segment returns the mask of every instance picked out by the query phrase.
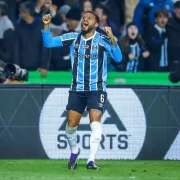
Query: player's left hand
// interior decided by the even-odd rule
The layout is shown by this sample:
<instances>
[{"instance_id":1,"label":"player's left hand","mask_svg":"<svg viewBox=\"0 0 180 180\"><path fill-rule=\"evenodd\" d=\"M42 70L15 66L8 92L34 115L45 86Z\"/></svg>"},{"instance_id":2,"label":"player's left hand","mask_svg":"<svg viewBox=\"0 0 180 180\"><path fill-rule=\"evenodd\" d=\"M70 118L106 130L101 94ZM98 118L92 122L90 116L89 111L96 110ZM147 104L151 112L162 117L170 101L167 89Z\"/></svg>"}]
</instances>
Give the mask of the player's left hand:
<instances>
[{"instance_id":1,"label":"player's left hand","mask_svg":"<svg viewBox=\"0 0 180 180\"><path fill-rule=\"evenodd\" d=\"M37 71L41 72L41 77L45 78L46 77L48 72L47 69L44 69L38 68Z\"/></svg>"},{"instance_id":2,"label":"player's left hand","mask_svg":"<svg viewBox=\"0 0 180 180\"><path fill-rule=\"evenodd\" d=\"M109 37L111 38L114 37L112 31L111 27L106 27L103 29L104 31L108 36Z\"/></svg>"}]
</instances>

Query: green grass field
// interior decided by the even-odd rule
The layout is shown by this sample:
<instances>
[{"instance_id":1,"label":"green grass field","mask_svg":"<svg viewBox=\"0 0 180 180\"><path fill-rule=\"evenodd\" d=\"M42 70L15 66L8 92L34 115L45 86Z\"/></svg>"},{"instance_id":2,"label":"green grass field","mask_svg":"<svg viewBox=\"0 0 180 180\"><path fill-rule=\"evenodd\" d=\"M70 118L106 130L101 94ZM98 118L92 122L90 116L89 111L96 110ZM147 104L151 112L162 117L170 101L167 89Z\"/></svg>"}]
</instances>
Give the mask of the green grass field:
<instances>
[{"instance_id":1,"label":"green grass field","mask_svg":"<svg viewBox=\"0 0 180 180\"><path fill-rule=\"evenodd\" d=\"M67 161L63 160L0 160L0 180L97 180L156 180L180 180L180 161L96 161L96 164L102 167L102 169L98 171L90 170L85 169L86 161L80 160L78 162L78 166L76 170L67 170Z\"/></svg>"}]
</instances>

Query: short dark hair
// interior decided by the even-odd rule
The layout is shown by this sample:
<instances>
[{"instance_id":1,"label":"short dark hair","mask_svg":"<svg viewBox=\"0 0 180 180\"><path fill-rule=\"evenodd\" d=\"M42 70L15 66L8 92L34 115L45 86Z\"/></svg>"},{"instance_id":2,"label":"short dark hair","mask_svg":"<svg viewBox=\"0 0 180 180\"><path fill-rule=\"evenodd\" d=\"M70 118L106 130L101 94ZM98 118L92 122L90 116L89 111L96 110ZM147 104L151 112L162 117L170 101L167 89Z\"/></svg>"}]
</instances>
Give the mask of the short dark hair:
<instances>
[{"instance_id":1,"label":"short dark hair","mask_svg":"<svg viewBox=\"0 0 180 180\"><path fill-rule=\"evenodd\" d=\"M100 20L99 17L95 12L91 11L86 11L85 14L88 13L90 13L94 15L97 22L98 24Z\"/></svg>"},{"instance_id":2,"label":"short dark hair","mask_svg":"<svg viewBox=\"0 0 180 180\"><path fill-rule=\"evenodd\" d=\"M174 3L174 8L180 8L180 1L178 1Z\"/></svg>"},{"instance_id":3,"label":"short dark hair","mask_svg":"<svg viewBox=\"0 0 180 180\"><path fill-rule=\"evenodd\" d=\"M99 4L99 6L98 4L96 8L102 9L103 11L103 15L105 15L109 16L110 14L110 10L109 6L103 4Z\"/></svg>"},{"instance_id":4,"label":"short dark hair","mask_svg":"<svg viewBox=\"0 0 180 180\"><path fill-rule=\"evenodd\" d=\"M169 16L168 12L166 10L160 9L161 10L157 10L154 15L155 18L157 18L162 14L166 17L168 18Z\"/></svg>"}]
</instances>

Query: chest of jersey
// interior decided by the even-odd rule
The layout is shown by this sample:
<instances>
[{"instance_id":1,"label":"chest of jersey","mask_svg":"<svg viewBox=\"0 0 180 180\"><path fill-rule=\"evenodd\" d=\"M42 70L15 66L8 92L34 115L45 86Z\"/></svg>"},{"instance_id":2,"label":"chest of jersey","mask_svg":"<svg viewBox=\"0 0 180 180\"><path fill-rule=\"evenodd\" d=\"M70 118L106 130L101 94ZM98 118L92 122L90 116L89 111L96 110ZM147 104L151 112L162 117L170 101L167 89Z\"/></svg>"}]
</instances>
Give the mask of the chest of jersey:
<instances>
[{"instance_id":1,"label":"chest of jersey","mask_svg":"<svg viewBox=\"0 0 180 180\"><path fill-rule=\"evenodd\" d=\"M90 60L96 60L98 59L99 45L97 40L92 39L88 40L84 40L82 37L79 42L79 39L77 39L74 43L74 57L79 59Z\"/></svg>"}]
</instances>

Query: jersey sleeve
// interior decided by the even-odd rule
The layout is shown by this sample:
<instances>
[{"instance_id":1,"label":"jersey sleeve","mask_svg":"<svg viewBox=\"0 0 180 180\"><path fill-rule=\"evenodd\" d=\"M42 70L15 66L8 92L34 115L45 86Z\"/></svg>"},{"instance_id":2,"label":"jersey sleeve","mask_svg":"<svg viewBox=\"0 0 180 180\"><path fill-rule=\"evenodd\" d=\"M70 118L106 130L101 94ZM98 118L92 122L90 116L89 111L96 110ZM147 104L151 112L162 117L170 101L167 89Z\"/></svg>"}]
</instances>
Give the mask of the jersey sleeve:
<instances>
[{"instance_id":1,"label":"jersey sleeve","mask_svg":"<svg viewBox=\"0 0 180 180\"><path fill-rule=\"evenodd\" d=\"M62 34L64 35L60 36L61 41L64 47L66 45L70 46L74 40L78 37L78 33L65 33L67 34Z\"/></svg>"},{"instance_id":2,"label":"jersey sleeve","mask_svg":"<svg viewBox=\"0 0 180 180\"><path fill-rule=\"evenodd\" d=\"M63 34L62 36L52 37L50 30L42 30L41 33L42 31L43 43L44 41L44 46L48 48L59 47L65 46L66 45L70 45L73 41L74 40L77 38L78 34L79 33L71 33Z\"/></svg>"},{"instance_id":3,"label":"jersey sleeve","mask_svg":"<svg viewBox=\"0 0 180 180\"><path fill-rule=\"evenodd\" d=\"M104 47L105 49L113 59L117 62L121 62L122 60L122 54L120 49L118 45L114 46L112 45L109 39L102 37L100 42Z\"/></svg>"}]
</instances>

